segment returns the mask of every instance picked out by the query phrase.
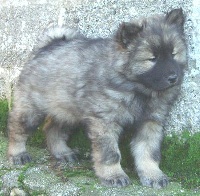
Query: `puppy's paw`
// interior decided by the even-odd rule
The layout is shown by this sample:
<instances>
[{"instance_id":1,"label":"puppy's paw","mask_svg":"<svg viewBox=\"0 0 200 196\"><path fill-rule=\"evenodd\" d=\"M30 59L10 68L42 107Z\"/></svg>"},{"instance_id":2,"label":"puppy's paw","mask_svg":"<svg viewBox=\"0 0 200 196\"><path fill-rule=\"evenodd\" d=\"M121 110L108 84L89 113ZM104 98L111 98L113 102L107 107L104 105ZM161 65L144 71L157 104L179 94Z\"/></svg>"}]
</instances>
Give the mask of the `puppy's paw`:
<instances>
[{"instance_id":1,"label":"puppy's paw","mask_svg":"<svg viewBox=\"0 0 200 196\"><path fill-rule=\"evenodd\" d=\"M169 180L167 176L165 174L161 173L161 174L153 176L151 175L152 176L142 175L140 177L140 182L141 182L143 186L151 187L157 189L163 188L167 186L169 182Z\"/></svg>"},{"instance_id":2,"label":"puppy's paw","mask_svg":"<svg viewBox=\"0 0 200 196\"><path fill-rule=\"evenodd\" d=\"M68 153L66 153L60 154L60 155L56 157L56 160L59 162L71 163L75 163L78 162L78 159L76 154L72 152Z\"/></svg>"},{"instance_id":3,"label":"puppy's paw","mask_svg":"<svg viewBox=\"0 0 200 196\"><path fill-rule=\"evenodd\" d=\"M115 175L117 176L113 176L107 179L101 179L101 181L104 186L113 187L124 187L129 185L130 183L129 177L126 175Z\"/></svg>"},{"instance_id":4,"label":"puppy's paw","mask_svg":"<svg viewBox=\"0 0 200 196\"><path fill-rule=\"evenodd\" d=\"M13 156L14 155L9 155L9 161L11 164L18 165L23 165L27 163L31 162L32 158L31 157L27 152L22 152L24 153L21 153L17 155Z\"/></svg>"}]
</instances>

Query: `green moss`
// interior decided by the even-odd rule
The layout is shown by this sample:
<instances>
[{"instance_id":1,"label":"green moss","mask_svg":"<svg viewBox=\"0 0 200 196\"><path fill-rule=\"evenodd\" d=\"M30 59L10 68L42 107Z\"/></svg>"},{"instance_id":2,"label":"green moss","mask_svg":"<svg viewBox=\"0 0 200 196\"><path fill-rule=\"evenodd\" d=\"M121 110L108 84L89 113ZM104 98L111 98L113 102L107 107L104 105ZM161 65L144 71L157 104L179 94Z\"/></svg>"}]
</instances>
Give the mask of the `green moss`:
<instances>
[{"instance_id":1,"label":"green moss","mask_svg":"<svg viewBox=\"0 0 200 196\"><path fill-rule=\"evenodd\" d=\"M87 136L84 130L82 129L84 128L79 127L77 132L76 130L75 133L71 135L70 139L68 143L68 144L72 149L76 149L78 150L78 154L81 160L82 159L87 159L91 156L89 156L91 147L91 145L90 141Z\"/></svg>"},{"instance_id":2,"label":"green moss","mask_svg":"<svg viewBox=\"0 0 200 196\"><path fill-rule=\"evenodd\" d=\"M180 136L174 135L166 137L163 144L162 157L161 167L165 172L173 181L177 181L181 182L184 187L191 189L196 188L200 188L200 133L196 133L192 135L191 136L189 132L182 132L184 133Z\"/></svg>"},{"instance_id":3,"label":"green moss","mask_svg":"<svg viewBox=\"0 0 200 196\"><path fill-rule=\"evenodd\" d=\"M1 100L0 103L0 133L2 133L6 134L7 125L8 113L8 102L5 100Z\"/></svg>"},{"instance_id":4,"label":"green moss","mask_svg":"<svg viewBox=\"0 0 200 196\"><path fill-rule=\"evenodd\" d=\"M17 179L18 183L18 186L23 189L27 191L28 189L24 184L25 175L27 170L32 166L34 165L32 163L28 163L21 168L21 172L18 177L18 181Z\"/></svg>"},{"instance_id":5,"label":"green moss","mask_svg":"<svg viewBox=\"0 0 200 196\"><path fill-rule=\"evenodd\" d=\"M46 195L45 191L31 191L31 193L29 193L29 195L34 196L42 196Z\"/></svg>"},{"instance_id":6,"label":"green moss","mask_svg":"<svg viewBox=\"0 0 200 196\"><path fill-rule=\"evenodd\" d=\"M133 135L131 130L126 130L126 133L122 135L122 137L120 139L119 146L122 158L121 163L124 168L126 168L133 169L134 167L134 162L132 156L131 157L130 145Z\"/></svg>"},{"instance_id":7,"label":"green moss","mask_svg":"<svg viewBox=\"0 0 200 196\"><path fill-rule=\"evenodd\" d=\"M63 171L64 176L68 178L73 177L82 177L80 176L90 177L95 179L96 177L94 172L92 168L92 164L86 161L82 162L80 163L82 164L72 166L72 167L65 168L64 173Z\"/></svg>"},{"instance_id":8,"label":"green moss","mask_svg":"<svg viewBox=\"0 0 200 196\"><path fill-rule=\"evenodd\" d=\"M40 127L34 132L32 136L28 138L28 144L32 146L39 147L44 147L46 146L45 135L43 131L42 130L42 126Z\"/></svg>"}]
</instances>

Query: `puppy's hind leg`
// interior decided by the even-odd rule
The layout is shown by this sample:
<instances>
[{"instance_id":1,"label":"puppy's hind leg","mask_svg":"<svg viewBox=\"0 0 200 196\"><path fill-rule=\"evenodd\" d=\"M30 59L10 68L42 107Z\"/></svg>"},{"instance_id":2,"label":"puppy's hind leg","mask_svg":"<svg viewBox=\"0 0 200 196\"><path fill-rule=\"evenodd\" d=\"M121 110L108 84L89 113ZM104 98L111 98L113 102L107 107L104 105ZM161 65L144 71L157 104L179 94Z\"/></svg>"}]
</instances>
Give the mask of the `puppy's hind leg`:
<instances>
[{"instance_id":1,"label":"puppy's hind leg","mask_svg":"<svg viewBox=\"0 0 200 196\"><path fill-rule=\"evenodd\" d=\"M32 131L36 130L39 125L43 120L44 119L44 115L37 110L37 109L33 107L29 104L29 105L23 107L19 107L19 105L14 106L12 110L9 115L8 126L9 141L8 154L8 158L11 163L16 164L24 164L31 161L31 156L27 153L26 148L26 142L28 137Z\"/></svg>"},{"instance_id":2,"label":"puppy's hind leg","mask_svg":"<svg viewBox=\"0 0 200 196\"><path fill-rule=\"evenodd\" d=\"M68 147L66 143L68 139L68 128L66 124L64 123L58 122L50 117L48 117L46 122L44 126L44 130L46 135L47 142L47 146L50 152L58 161L65 162L70 162L72 163L77 161L77 158L75 154L72 150L72 149Z\"/></svg>"}]
</instances>

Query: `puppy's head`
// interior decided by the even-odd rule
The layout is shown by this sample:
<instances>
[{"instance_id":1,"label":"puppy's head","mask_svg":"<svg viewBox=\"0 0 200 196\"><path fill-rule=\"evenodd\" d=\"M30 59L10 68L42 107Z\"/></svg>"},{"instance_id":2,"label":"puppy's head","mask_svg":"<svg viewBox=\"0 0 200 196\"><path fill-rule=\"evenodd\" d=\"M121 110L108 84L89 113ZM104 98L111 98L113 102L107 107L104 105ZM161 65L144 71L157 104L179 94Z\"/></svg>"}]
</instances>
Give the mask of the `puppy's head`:
<instances>
[{"instance_id":1,"label":"puppy's head","mask_svg":"<svg viewBox=\"0 0 200 196\"><path fill-rule=\"evenodd\" d=\"M140 23L123 23L119 29L116 36L117 41L129 54L129 62L124 71L124 74L131 80L136 80L141 83L148 88L152 89L157 91L164 90L178 84L182 81L183 75L183 69L187 62L186 59L186 47L185 45L183 28L184 22L184 17L182 9L176 9L171 11L165 15L161 16L153 16L144 20Z\"/></svg>"}]
</instances>

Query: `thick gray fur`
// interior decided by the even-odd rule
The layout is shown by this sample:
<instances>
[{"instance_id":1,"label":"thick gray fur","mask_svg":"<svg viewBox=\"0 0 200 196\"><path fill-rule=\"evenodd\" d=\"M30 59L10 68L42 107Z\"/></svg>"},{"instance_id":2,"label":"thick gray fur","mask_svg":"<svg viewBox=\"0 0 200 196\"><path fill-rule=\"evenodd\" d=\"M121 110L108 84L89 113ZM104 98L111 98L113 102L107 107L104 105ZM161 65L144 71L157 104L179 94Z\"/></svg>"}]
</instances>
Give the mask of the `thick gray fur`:
<instances>
[{"instance_id":1,"label":"thick gray fur","mask_svg":"<svg viewBox=\"0 0 200 196\"><path fill-rule=\"evenodd\" d=\"M165 15L153 16L141 21L137 21L130 23L123 23L112 38L106 39L89 39L72 30L68 30L62 26L60 35L56 27L55 37L53 31L49 30L46 37L40 43L32 58L24 67L14 93L13 109L10 113L8 126L9 132L9 142L8 157L10 161L16 164L23 164L31 160L26 150L25 144L30 131L36 129L47 118L44 129L47 136L47 145L52 155L59 160L74 161L75 157L73 152L67 145L69 126L79 123L85 124L92 145L92 157L96 174L104 185L118 187L129 185L130 181L120 165L121 155L118 146L119 137L126 125L133 125L134 136L131 145L132 154L135 160L136 169L143 185L156 188L165 187L168 183L168 179L159 168L160 154L160 146L163 136L163 127L170 108L179 92L183 76L183 70L186 63L186 49L183 31L184 17L181 9L176 9Z\"/></svg>"}]
</instances>

